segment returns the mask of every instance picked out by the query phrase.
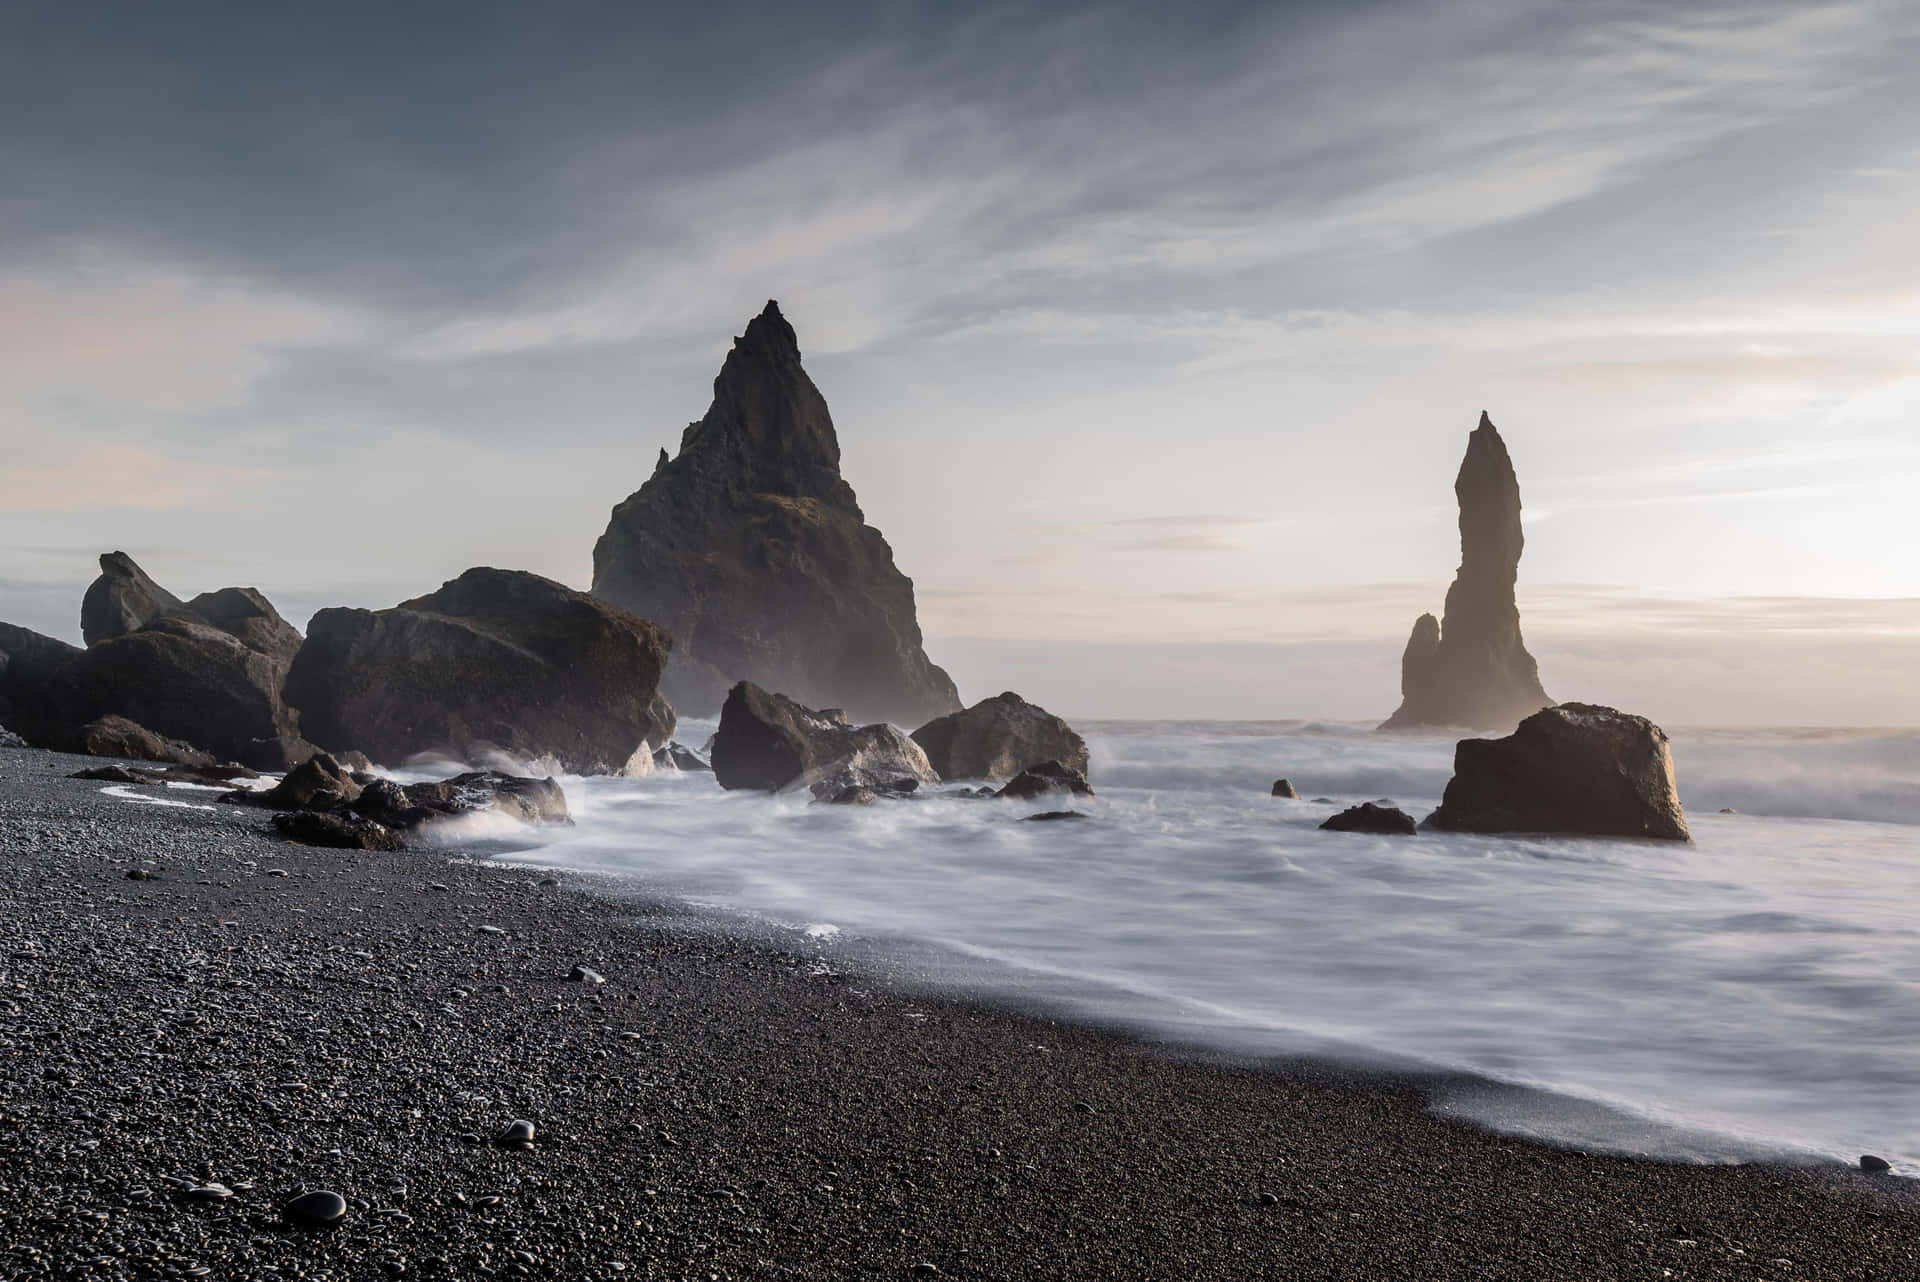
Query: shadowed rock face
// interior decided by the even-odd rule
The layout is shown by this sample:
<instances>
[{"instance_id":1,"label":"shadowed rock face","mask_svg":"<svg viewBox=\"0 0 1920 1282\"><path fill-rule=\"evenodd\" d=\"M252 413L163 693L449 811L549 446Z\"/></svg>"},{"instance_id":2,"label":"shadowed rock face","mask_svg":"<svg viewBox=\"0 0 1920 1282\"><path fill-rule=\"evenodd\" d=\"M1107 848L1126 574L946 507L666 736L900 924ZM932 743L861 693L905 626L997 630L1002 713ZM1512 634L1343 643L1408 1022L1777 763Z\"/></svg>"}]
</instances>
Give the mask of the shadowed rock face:
<instances>
[{"instance_id":1,"label":"shadowed rock face","mask_svg":"<svg viewBox=\"0 0 1920 1282\"><path fill-rule=\"evenodd\" d=\"M1427 827L1481 833L1534 832L1689 841L1691 836L1677 795L1668 737L1648 719L1601 706L1568 702L1533 714L1505 739L1465 739L1456 746L1455 769L1439 809L1426 819Z\"/></svg>"},{"instance_id":2,"label":"shadowed rock face","mask_svg":"<svg viewBox=\"0 0 1920 1282\"><path fill-rule=\"evenodd\" d=\"M896 568L889 545L864 519L852 489L841 476L839 444L826 403L802 366L794 331L771 301L737 340L715 382L712 406L684 431L677 457L661 455L652 477L617 508L595 549L594 594L665 626L676 640L662 689L681 709L706 715L718 709L735 683L745 679L813 706L845 707L861 718L884 718L909 727L960 707L953 681L924 652L911 581Z\"/></svg>"},{"instance_id":3,"label":"shadowed rock face","mask_svg":"<svg viewBox=\"0 0 1920 1282\"><path fill-rule=\"evenodd\" d=\"M306 735L333 751L356 749L390 765L422 753L447 752L463 759L492 747L526 758L553 757L568 771L586 774L646 772L652 765L651 748L672 736L674 712L659 696L658 684L672 641L663 629L594 598L530 573L476 567L430 594L385 611L333 608L318 613L286 679L286 699L300 710Z\"/></svg>"},{"instance_id":4,"label":"shadowed rock face","mask_svg":"<svg viewBox=\"0 0 1920 1282\"><path fill-rule=\"evenodd\" d=\"M1455 484L1462 549L1462 562L1446 599L1443 621L1425 613L1416 622L1402 658L1402 704L1381 729L1394 730L1429 726L1504 729L1552 702L1540 685L1535 661L1524 646L1515 598L1517 571L1524 544L1519 488L1506 447L1486 413L1473 432Z\"/></svg>"},{"instance_id":5,"label":"shadowed rock face","mask_svg":"<svg viewBox=\"0 0 1920 1282\"><path fill-rule=\"evenodd\" d=\"M180 607L181 601L154 581L124 552L115 551L100 556L101 574L89 587L83 599L81 617L83 637L89 646L135 631L162 615Z\"/></svg>"},{"instance_id":6,"label":"shadowed rock face","mask_svg":"<svg viewBox=\"0 0 1920 1282\"><path fill-rule=\"evenodd\" d=\"M728 790L776 791L806 785L823 799L835 799L854 789L893 793L910 792L939 780L917 743L895 727L884 723L855 727L836 711L816 711L784 696L741 681L727 695L712 749L712 766L719 784Z\"/></svg>"},{"instance_id":7,"label":"shadowed rock face","mask_svg":"<svg viewBox=\"0 0 1920 1282\"><path fill-rule=\"evenodd\" d=\"M1064 720L1008 691L963 711L937 718L912 733L941 779L1008 779L1041 762L1060 762L1085 776L1090 760L1085 742Z\"/></svg>"}]
</instances>

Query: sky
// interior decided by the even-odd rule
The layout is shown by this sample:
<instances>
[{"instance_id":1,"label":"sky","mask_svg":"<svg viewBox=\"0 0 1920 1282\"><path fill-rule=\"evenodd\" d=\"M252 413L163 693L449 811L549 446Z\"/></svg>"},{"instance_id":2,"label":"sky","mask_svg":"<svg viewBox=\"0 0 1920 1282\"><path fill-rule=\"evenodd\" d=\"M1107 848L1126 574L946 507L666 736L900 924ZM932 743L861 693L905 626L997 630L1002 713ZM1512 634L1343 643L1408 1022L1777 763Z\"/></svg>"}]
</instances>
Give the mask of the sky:
<instances>
[{"instance_id":1,"label":"sky","mask_svg":"<svg viewBox=\"0 0 1920 1282\"><path fill-rule=\"evenodd\" d=\"M524 568L585 588L606 516L704 410L731 336L776 297L834 414L847 476L916 585L929 648L972 701L1007 687L1075 715L1367 719L1397 704L1398 655L1415 614L1439 607L1459 554L1450 481L1483 408L1508 440L1527 508L1519 606L1549 693L1619 705L1671 724L1920 725L1920 137L1920 9L1902 0L1780 4L1492 2L1020 6L539 4L15 4L0 19L0 618L77 640L78 599L101 551L124 548L177 593L257 585L297 624L323 605L393 605L479 563Z\"/></svg>"}]
</instances>

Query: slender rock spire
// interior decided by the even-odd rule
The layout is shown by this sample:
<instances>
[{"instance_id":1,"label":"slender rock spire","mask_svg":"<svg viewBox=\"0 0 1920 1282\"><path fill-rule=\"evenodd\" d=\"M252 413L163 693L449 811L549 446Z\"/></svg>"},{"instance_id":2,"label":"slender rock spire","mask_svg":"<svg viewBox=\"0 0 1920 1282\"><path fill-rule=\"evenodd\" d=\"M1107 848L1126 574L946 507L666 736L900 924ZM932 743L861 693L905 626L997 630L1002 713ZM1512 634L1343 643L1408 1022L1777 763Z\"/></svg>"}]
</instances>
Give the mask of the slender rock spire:
<instances>
[{"instance_id":1,"label":"slender rock spire","mask_svg":"<svg viewBox=\"0 0 1920 1282\"><path fill-rule=\"evenodd\" d=\"M1424 613L1415 624L1402 660L1402 705L1381 728L1391 730L1430 726L1509 730L1526 716L1553 702L1540 685L1536 663L1524 645L1515 597L1518 564L1524 548L1519 487L1506 446L1486 412L1472 433L1455 484L1462 552L1461 565L1448 592L1443 620Z\"/></svg>"}]
</instances>

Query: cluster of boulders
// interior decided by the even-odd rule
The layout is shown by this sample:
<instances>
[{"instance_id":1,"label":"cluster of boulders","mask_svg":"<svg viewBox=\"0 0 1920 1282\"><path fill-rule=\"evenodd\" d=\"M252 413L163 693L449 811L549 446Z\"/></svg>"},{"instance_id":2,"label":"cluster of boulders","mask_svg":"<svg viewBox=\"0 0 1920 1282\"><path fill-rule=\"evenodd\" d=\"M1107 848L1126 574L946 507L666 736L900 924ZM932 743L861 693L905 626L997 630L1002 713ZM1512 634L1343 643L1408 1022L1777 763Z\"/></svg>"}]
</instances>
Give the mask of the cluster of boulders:
<instances>
[{"instance_id":1,"label":"cluster of boulders","mask_svg":"<svg viewBox=\"0 0 1920 1282\"><path fill-rule=\"evenodd\" d=\"M476 567L430 594L387 610L323 609L305 638L252 588L226 588L183 601L153 580L124 552L102 556L101 575L85 593L81 613L84 649L10 625L0 625L0 722L33 746L123 759L197 765L228 761L276 773L300 765L322 749L399 765L419 755L474 761L497 755L579 773L648 773L676 727L674 711L658 691L672 641L664 630L598 599L529 573Z\"/></svg>"},{"instance_id":2,"label":"cluster of boulders","mask_svg":"<svg viewBox=\"0 0 1920 1282\"><path fill-rule=\"evenodd\" d=\"M855 727L839 709L816 710L748 682L737 683L727 694L712 748L712 767L722 788L774 792L804 789L824 803L858 805L922 795L925 788L951 780L1008 780L1002 788L971 788L950 795L1001 797L1028 800L1052 794L1091 796L1086 744L1063 720L1009 692L928 723L910 735L885 722Z\"/></svg>"},{"instance_id":3,"label":"cluster of boulders","mask_svg":"<svg viewBox=\"0 0 1920 1282\"><path fill-rule=\"evenodd\" d=\"M460 817L481 812L501 814L525 824L572 824L563 790L555 779L514 776L492 771L463 773L444 780L404 784L344 765L325 752L318 752L267 790L240 789L223 794L220 801L275 810L273 825L289 839L314 846L389 851L431 839L436 828Z\"/></svg>"}]
</instances>

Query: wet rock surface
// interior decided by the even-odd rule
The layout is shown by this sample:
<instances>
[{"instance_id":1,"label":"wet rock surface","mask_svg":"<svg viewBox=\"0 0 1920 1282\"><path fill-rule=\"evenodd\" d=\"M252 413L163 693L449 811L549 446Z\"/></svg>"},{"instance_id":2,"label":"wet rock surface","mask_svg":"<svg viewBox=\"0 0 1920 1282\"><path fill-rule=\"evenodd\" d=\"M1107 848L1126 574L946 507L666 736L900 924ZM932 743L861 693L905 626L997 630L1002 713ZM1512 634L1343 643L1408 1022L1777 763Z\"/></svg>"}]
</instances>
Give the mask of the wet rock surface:
<instances>
[{"instance_id":1,"label":"wet rock surface","mask_svg":"<svg viewBox=\"0 0 1920 1282\"><path fill-rule=\"evenodd\" d=\"M1368 801L1352 807L1329 818L1319 826L1322 830L1393 835L1416 835L1418 826L1414 817L1397 808Z\"/></svg>"},{"instance_id":2,"label":"wet rock surface","mask_svg":"<svg viewBox=\"0 0 1920 1282\"><path fill-rule=\"evenodd\" d=\"M1535 662L1523 640L1515 595L1518 569L1524 546L1519 487L1506 446L1485 412L1472 434L1455 482L1462 553L1461 564L1447 594L1443 620L1425 613L1415 623L1402 659L1402 703L1381 729L1407 730L1425 727L1454 727L1503 731L1552 702L1541 687Z\"/></svg>"},{"instance_id":3,"label":"wet rock surface","mask_svg":"<svg viewBox=\"0 0 1920 1282\"><path fill-rule=\"evenodd\" d=\"M550 759L567 771L585 774L647 773L652 767L652 747L671 736L676 718L657 688L673 641L662 628L581 592L529 573L483 567L469 570L432 593L384 611L338 608L319 611L286 678L286 700L300 711L304 734L325 748L361 751L384 764L398 766L418 754L444 753L458 760L478 760L494 749L524 760Z\"/></svg>"},{"instance_id":4,"label":"wet rock surface","mask_svg":"<svg viewBox=\"0 0 1920 1282\"><path fill-rule=\"evenodd\" d=\"M712 748L712 765L719 785L730 790L776 791L804 785L826 800L852 789L866 789L876 793L911 791L920 785L940 782L919 746L906 734L888 723L854 727L838 709L814 710L780 694L741 681L728 693Z\"/></svg>"},{"instance_id":5,"label":"wet rock surface","mask_svg":"<svg viewBox=\"0 0 1920 1282\"><path fill-rule=\"evenodd\" d=\"M962 711L934 719L913 732L913 737L926 753L930 764L942 779L1006 779L1042 762L1057 761L1086 776L1090 764L1085 741L1062 719L1029 702L1016 693L1006 691Z\"/></svg>"},{"instance_id":6,"label":"wet rock surface","mask_svg":"<svg viewBox=\"0 0 1920 1282\"><path fill-rule=\"evenodd\" d=\"M1498 740L1468 739L1456 744L1455 769L1439 807L1425 822L1435 829L1485 833L1530 832L1690 841L1691 837L1677 792L1668 737L1648 719L1598 705L1567 703L1541 711L1523 721L1513 735Z\"/></svg>"},{"instance_id":7,"label":"wet rock surface","mask_svg":"<svg viewBox=\"0 0 1920 1282\"><path fill-rule=\"evenodd\" d=\"M797 336L772 301L735 341L714 384L714 398L704 417L686 428L675 458L662 453L652 476L615 510L594 551L594 594L663 625L676 639L663 690L688 714L711 715L739 680L780 691L808 705L848 707L860 718L915 725L960 707L953 681L924 653L911 580L898 569L884 536L868 524L840 468L840 445L826 402L802 366Z\"/></svg>"},{"instance_id":8,"label":"wet rock surface","mask_svg":"<svg viewBox=\"0 0 1920 1282\"><path fill-rule=\"evenodd\" d=\"M1664 1165L1544 1148L1453 1124L1427 1111L1421 1083L1297 1063L1251 1066L927 996L887 970L855 974L794 932L715 933L678 910L540 886L545 874L439 855L310 851L271 840L259 810L149 811L63 777L86 760L25 752L0 783L0 1277L31 1279L736 1278L957 1277L963 1278L1330 1279L1904 1279L1920 1251L1920 1201L1910 1183L1849 1169ZM335 1229L291 1225L284 1208L313 1191L337 1193L349 1208ZM516 1119L534 1123L531 1149L491 1143ZM580 958L605 959L604 985L567 981Z\"/></svg>"},{"instance_id":9,"label":"wet rock surface","mask_svg":"<svg viewBox=\"0 0 1920 1282\"><path fill-rule=\"evenodd\" d=\"M1078 796L1094 796L1093 788L1079 771L1057 761L1045 761L1024 769L994 795L1001 798L1020 800L1030 800L1053 794L1066 794Z\"/></svg>"}]
</instances>

